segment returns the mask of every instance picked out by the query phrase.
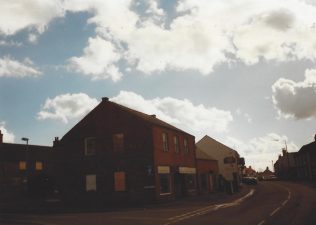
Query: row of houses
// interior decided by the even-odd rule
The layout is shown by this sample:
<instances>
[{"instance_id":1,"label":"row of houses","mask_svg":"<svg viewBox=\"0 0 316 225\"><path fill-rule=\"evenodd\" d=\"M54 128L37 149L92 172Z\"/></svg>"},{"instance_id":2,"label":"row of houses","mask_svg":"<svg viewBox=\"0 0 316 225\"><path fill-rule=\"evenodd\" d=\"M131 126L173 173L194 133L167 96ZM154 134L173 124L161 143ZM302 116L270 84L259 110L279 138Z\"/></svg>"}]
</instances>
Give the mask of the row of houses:
<instances>
[{"instance_id":1,"label":"row of houses","mask_svg":"<svg viewBox=\"0 0 316 225\"><path fill-rule=\"evenodd\" d=\"M307 180L316 181L316 134L315 137L315 141L305 145L301 147L298 152L288 152L287 149L282 149L282 155L279 155L278 159L274 165L275 172L278 177L282 179L294 179Z\"/></svg>"},{"instance_id":2,"label":"row of houses","mask_svg":"<svg viewBox=\"0 0 316 225\"><path fill-rule=\"evenodd\" d=\"M0 131L0 193L15 192L26 190L30 193L38 193L57 190L65 198L71 200L85 198L93 198L108 202L127 201L154 201L174 199L197 194L208 194L218 190L233 192L237 191L239 186L241 169L244 164L244 159L239 156L238 152L207 136L196 143L194 136L159 119L154 115L149 115L112 102L107 98L103 98L99 104L60 139L56 137L52 147L29 145L27 141L26 145L3 143L3 138Z\"/></svg>"}]
</instances>

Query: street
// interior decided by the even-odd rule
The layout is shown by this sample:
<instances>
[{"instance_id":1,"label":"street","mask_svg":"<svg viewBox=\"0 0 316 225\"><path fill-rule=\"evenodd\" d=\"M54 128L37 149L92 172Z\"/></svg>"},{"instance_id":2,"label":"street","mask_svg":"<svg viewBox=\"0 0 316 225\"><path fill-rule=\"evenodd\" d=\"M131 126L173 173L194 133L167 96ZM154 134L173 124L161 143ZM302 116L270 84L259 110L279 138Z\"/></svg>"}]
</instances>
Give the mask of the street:
<instances>
[{"instance_id":1,"label":"street","mask_svg":"<svg viewBox=\"0 0 316 225\"><path fill-rule=\"evenodd\" d=\"M209 201L198 198L198 200L184 200L180 202L152 205L148 207L127 209L105 212L73 213L43 214L0 214L0 224L12 225L14 224L37 225L101 225L105 224L128 225L169 225L173 224L190 225L195 224L204 225L215 224L213 225L230 224L255 225L272 224L283 225L295 224L304 225L316 223L316 214L314 213L316 208L316 187L307 184L291 182L275 181L262 181L257 185L252 185L244 187L242 194L241 193L225 197L221 200Z\"/></svg>"}]
</instances>

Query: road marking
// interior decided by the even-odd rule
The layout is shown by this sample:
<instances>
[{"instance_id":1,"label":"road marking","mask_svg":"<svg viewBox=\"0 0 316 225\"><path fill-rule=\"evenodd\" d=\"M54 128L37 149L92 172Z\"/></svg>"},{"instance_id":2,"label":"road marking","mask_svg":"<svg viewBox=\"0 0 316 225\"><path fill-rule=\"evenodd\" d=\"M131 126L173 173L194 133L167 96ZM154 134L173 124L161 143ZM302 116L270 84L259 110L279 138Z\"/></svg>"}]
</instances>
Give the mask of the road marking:
<instances>
[{"instance_id":1,"label":"road marking","mask_svg":"<svg viewBox=\"0 0 316 225\"><path fill-rule=\"evenodd\" d=\"M263 225L265 222L265 220L263 220L257 225Z\"/></svg>"},{"instance_id":2,"label":"road marking","mask_svg":"<svg viewBox=\"0 0 316 225\"><path fill-rule=\"evenodd\" d=\"M277 208L269 215L272 216L276 213L282 208L280 207Z\"/></svg>"},{"instance_id":3,"label":"road marking","mask_svg":"<svg viewBox=\"0 0 316 225\"><path fill-rule=\"evenodd\" d=\"M256 190L252 189L246 195L232 202L228 203L212 205L202 208L186 213L176 216L168 218L169 222L168 222L163 225L168 225L176 223L193 217L204 215L210 212L229 207L236 206L240 204L246 199L253 195L255 191Z\"/></svg>"}]
</instances>

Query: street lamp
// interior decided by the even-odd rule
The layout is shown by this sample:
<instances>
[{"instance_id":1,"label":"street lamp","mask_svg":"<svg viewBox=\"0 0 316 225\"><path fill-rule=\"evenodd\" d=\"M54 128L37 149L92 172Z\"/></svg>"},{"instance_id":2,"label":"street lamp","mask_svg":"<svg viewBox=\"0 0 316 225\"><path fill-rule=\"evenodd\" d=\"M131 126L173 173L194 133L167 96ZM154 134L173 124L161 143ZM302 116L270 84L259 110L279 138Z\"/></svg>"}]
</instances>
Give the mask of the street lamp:
<instances>
[{"instance_id":1,"label":"street lamp","mask_svg":"<svg viewBox=\"0 0 316 225\"><path fill-rule=\"evenodd\" d=\"M26 170L26 176L25 181L26 185L28 183L29 167L29 161L28 146L29 138L23 137L22 136L21 140L26 142L26 150L25 154Z\"/></svg>"}]
</instances>

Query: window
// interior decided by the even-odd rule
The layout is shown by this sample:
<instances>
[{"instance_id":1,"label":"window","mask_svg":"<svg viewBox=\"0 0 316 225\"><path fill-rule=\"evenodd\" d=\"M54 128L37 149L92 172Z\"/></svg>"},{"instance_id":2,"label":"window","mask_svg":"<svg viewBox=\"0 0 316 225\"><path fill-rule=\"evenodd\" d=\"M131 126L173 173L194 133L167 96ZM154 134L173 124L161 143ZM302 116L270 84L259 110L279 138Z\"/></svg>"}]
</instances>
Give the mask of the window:
<instances>
[{"instance_id":1,"label":"window","mask_svg":"<svg viewBox=\"0 0 316 225\"><path fill-rule=\"evenodd\" d=\"M19 170L26 170L27 165L25 161L20 161L19 164Z\"/></svg>"},{"instance_id":2,"label":"window","mask_svg":"<svg viewBox=\"0 0 316 225\"><path fill-rule=\"evenodd\" d=\"M207 190L207 188L208 184L207 186L208 180L208 174L206 173L202 173L204 174L200 174L200 181L201 189L203 190Z\"/></svg>"},{"instance_id":3,"label":"window","mask_svg":"<svg viewBox=\"0 0 316 225\"><path fill-rule=\"evenodd\" d=\"M160 184L160 193L162 194L166 194L171 193L171 189L170 174L159 174Z\"/></svg>"},{"instance_id":4,"label":"window","mask_svg":"<svg viewBox=\"0 0 316 225\"><path fill-rule=\"evenodd\" d=\"M126 190L125 179L125 172L115 172L114 175L114 179L115 191L124 191Z\"/></svg>"},{"instance_id":5,"label":"window","mask_svg":"<svg viewBox=\"0 0 316 225\"><path fill-rule=\"evenodd\" d=\"M224 164L231 164L236 162L236 159L232 156L228 156L230 157L225 157L224 160Z\"/></svg>"},{"instance_id":6,"label":"window","mask_svg":"<svg viewBox=\"0 0 316 225\"><path fill-rule=\"evenodd\" d=\"M43 169L43 163L40 161L36 161L35 165L35 169L38 171L44 170Z\"/></svg>"},{"instance_id":7,"label":"window","mask_svg":"<svg viewBox=\"0 0 316 225\"><path fill-rule=\"evenodd\" d=\"M90 138L86 138L85 141L85 155L95 155L96 153L96 138L94 137L88 137Z\"/></svg>"},{"instance_id":8,"label":"window","mask_svg":"<svg viewBox=\"0 0 316 225\"><path fill-rule=\"evenodd\" d=\"M186 183L187 189L195 189L195 174L186 174Z\"/></svg>"},{"instance_id":9,"label":"window","mask_svg":"<svg viewBox=\"0 0 316 225\"><path fill-rule=\"evenodd\" d=\"M96 175L86 175L86 191L95 191L97 190L96 183Z\"/></svg>"},{"instance_id":10,"label":"window","mask_svg":"<svg viewBox=\"0 0 316 225\"><path fill-rule=\"evenodd\" d=\"M178 153L179 153L180 149L179 148L179 140L178 136L174 136L174 140L175 152Z\"/></svg>"},{"instance_id":11,"label":"window","mask_svg":"<svg viewBox=\"0 0 316 225\"><path fill-rule=\"evenodd\" d=\"M120 133L116 134L114 134L113 137L113 150L116 152L123 152L124 150L124 134Z\"/></svg>"},{"instance_id":12,"label":"window","mask_svg":"<svg viewBox=\"0 0 316 225\"><path fill-rule=\"evenodd\" d=\"M169 147L168 146L168 138L167 133L162 133L163 148L163 151L166 151L164 152L168 151Z\"/></svg>"},{"instance_id":13,"label":"window","mask_svg":"<svg viewBox=\"0 0 316 225\"><path fill-rule=\"evenodd\" d=\"M184 152L187 153L189 152L188 140L186 137L184 140Z\"/></svg>"}]
</instances>

